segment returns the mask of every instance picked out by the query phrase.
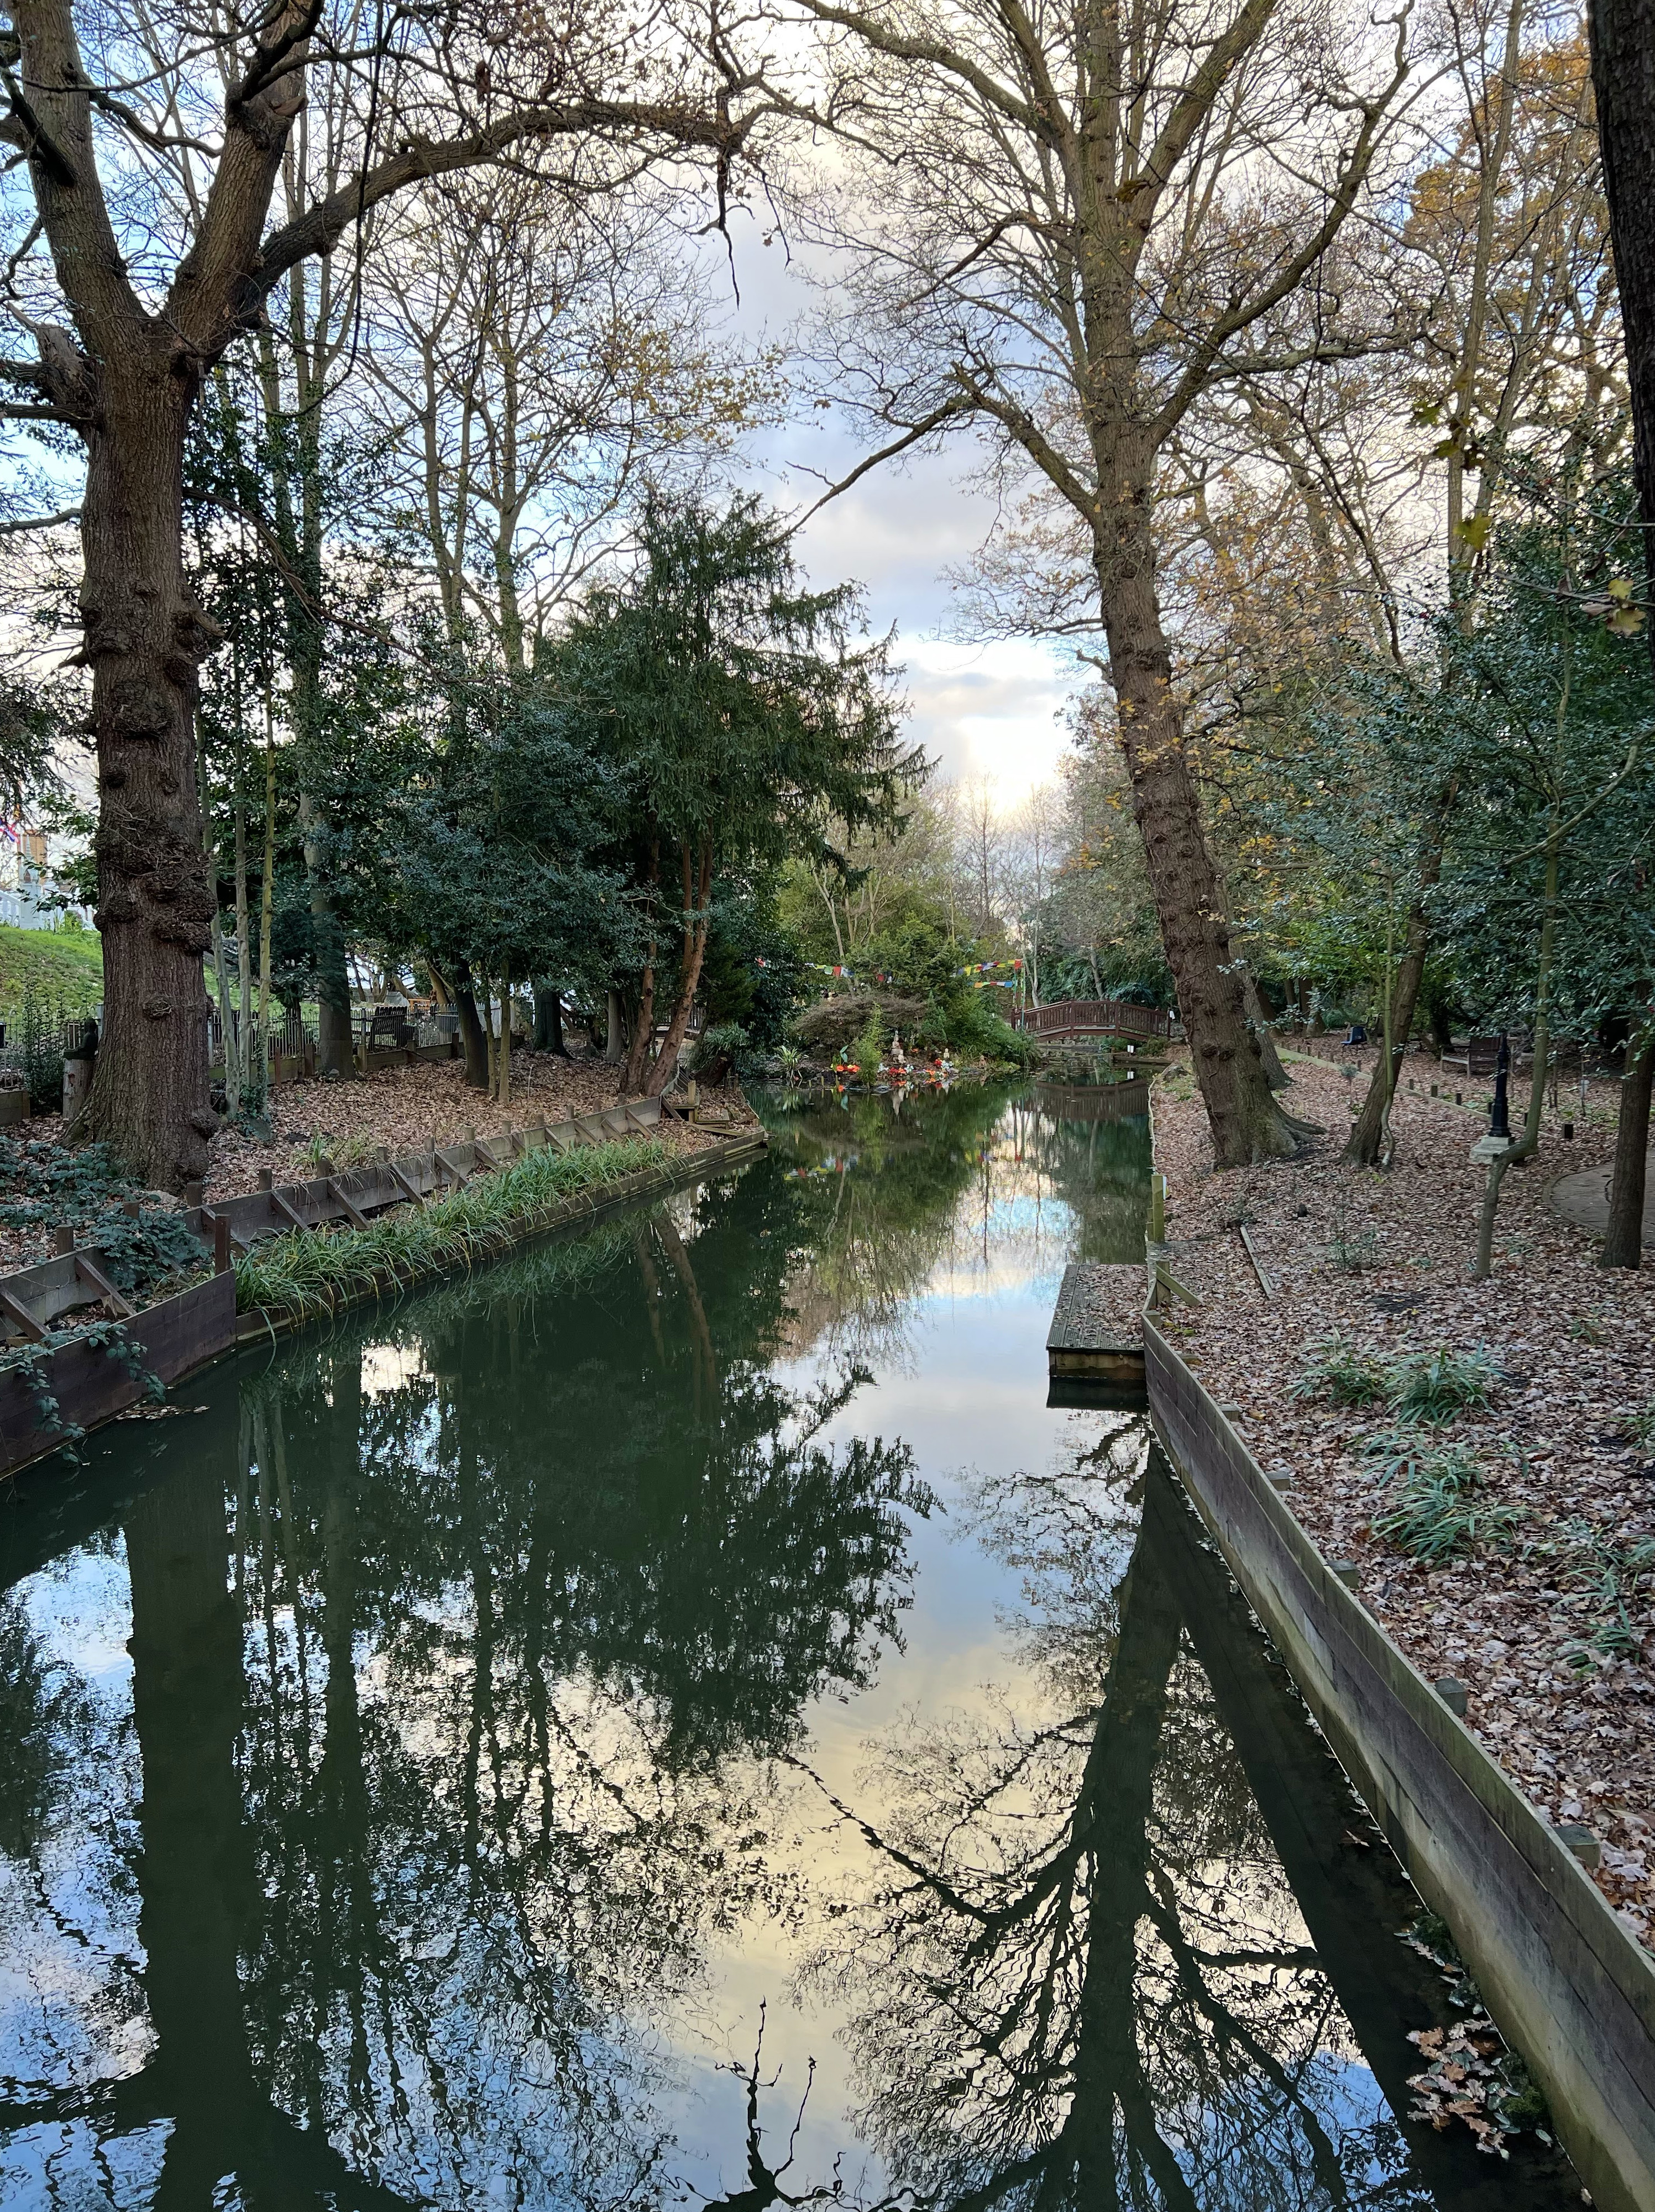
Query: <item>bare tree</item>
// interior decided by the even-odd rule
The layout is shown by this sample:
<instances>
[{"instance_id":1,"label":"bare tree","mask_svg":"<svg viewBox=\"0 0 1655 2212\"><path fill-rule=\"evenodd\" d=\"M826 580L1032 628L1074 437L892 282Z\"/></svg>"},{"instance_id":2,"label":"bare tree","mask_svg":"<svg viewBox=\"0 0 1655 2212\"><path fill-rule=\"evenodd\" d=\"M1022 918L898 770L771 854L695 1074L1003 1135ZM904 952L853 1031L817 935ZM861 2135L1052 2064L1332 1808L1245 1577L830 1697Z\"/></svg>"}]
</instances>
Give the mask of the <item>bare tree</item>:
<instances>
[{"instance_id":1,"label":"bare tree","mask_svg":"<svg viewBox=\"0 0 1655 2212\"><path fill-rule=\"evenodd\" d=\"M922 0L886 7L800 0L833 39L826 116L868 153L868 190L835 199L825 228L861 263L852 295L866 330L841 332L837 365L860 373L867 409L896 434L882 450L891 456L965 420L986 434L1009 471L1033 472L1052 505L1079 520L1166 951L1220 1164L1290 1152L1295 1134L1272 1095L1244 1006L1190 758L1157 577L1156 514L1161 461L1172 437L1215 387L1351 348L1333 289L1315 292L1306 318L1292 311L1369 185L1407 70L1404 9L1379 53L1321 0L1153 0L1129 9L1114 0L1028 12L1018 0Z\"/></svg>"},{"instance_id":2,"label":"bare tree","mask_svg":"<svg viewBox=\"0 0 1655 2212\"><path fill-rule=\"evenodd\" d=\"M1013 812L1010 823L1007 875L1012 892L1029 1002L1035 1006L1041 1003L1041 970L1049 922L1048 907L1067 855L1068 810L1063 788L1048 782L1031 790Z\"/></svg>"},{"instance_id":3,"label":"bare tree","mask_svg":"<svg viewBox=\"0 0 1655 2212\"><path fill-rule=\"evenodd\" d=\"M91 668L100 806L97 845L106 966L106 1045L80 1128L108 1139L149 1180L174 1187L202 1171L214 1120L207 1097L206 999L200 965L212 921L196 789L193 717L198 664L214 640L186 586L182 557L182 475L186 427L204 375L295 271L358 234L375 208L415 185L510 157L587 192L670 150L698 149L713 157L722 185L758 112L715 32L681 38L668 12L587 14L575 28L551 17L517 16L503 45L494 14L463 1L440 18L329 17L322 0L287 0L247 13L186 1L150 38L146 15L100 16L83 46L68 0L10 0L13 30L0 52L5 137L20 155L33 201L9 265L11 313L34 340L34 356L0 362L10 417L70 429L84 446L82 657ZM271 198L297 117L338 88L355 118L352 160L339 185L291 218L271 222Z\"/></svg>"},{"instance_id":4,"label":"bare tree","mask_svg":"<svg viewBox=\"0 0 1655 2212\"><path fill-rule=\"evenodd\" d=\"M450 628L469 619L493 639L508 666L527 666L534 645L584 580L612 553L623 506L643 478L698 481L769 403L772 366L709 342L708 301L671 260L663 208L637 196L574 210L519 173L494 171L435 182L402 204L370 270L368 368L375 392L372 411L391 459L395 488L418 526Z\"/></svg>"}]
</instances>

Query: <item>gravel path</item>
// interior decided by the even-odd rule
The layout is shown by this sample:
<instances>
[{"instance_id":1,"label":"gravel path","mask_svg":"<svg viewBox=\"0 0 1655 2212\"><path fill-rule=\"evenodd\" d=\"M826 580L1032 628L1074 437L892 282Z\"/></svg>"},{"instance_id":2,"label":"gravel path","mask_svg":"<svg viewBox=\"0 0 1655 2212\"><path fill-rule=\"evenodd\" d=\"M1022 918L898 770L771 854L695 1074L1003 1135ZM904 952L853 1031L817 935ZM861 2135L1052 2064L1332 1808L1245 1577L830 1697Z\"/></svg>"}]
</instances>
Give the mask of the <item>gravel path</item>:
<instances>
[{"instance_id":1,"label":"gravel path","mask_svg":"<svg viewBox=\"0 0 1655 2212\"><path fill-rule=\"evenodd\" d=\"M1399 1151L1389 1176L1340 1166L1337 1157L1364 1082L1318 1059L1292 1060L1291 1110L1326 1131L1299 1160L1219 1174L1187 1069L1165 1077L1155 1091L1156 1161L1169 1179L1169 1227L1180 1275L1207 1303L1174 1314L1170 1329L1218 1399L1243 1409L1239 1423L1259 1461L1291 1472L1290 1503L1325 1555L1359 1562L1361 1597L1428 1680L1451 1673L1470 1690L1467 1722L1548 1816L1590 1826L1603 1844L1599 1884L1641 1941L1655 1934L1655 1650L1651 1571L1638 1547L1655 1544L1655 1440L1634 1442L1628 1420L1655 1404L1655 1257L1639 1273L1597 1268L1592 1240L1555 1212L1549 1190L1561 1173L1605 1168L1613 1152L1613 1087L1597 1084L1584 1108L1573 1085L1560 1101L1577 1125L1573 1143L1549 1112L1537 1158L1504 1181L1490 1282L1469 1281L1483 1173L1466 1158L1487 1117L1451 1102L1428 1097L1435 1061L1410 1055L1395 1112ZM1396 1426L1384 1406L1345 1407L1291 1395L1313 1348L1337 1332L1354 1350L1388 1360L1440 1347L1487 1348L1506 1378L1482 1412L1460 1413L1442 1437L1474 1454L1482 1474L1478 1502L1511 1509L1510 1532L1441 1565L1427 1565L1375 1532L1371 1522L1398 1494L1364 1443ZM1238 1234L1243 1219L1279 1292L1267 1301Z\"/></svg>"}]
</instances>

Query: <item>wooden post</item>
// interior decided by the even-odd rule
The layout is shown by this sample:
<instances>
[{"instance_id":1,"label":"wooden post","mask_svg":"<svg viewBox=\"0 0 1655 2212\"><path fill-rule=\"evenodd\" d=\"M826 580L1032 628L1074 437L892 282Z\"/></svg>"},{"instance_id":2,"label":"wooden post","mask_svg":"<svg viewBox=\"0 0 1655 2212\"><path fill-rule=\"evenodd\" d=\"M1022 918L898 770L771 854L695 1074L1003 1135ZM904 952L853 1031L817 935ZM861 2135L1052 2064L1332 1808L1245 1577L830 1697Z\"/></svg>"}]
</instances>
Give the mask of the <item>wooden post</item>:
<instances>
[{"instance_id":1,"label":"wooden post","mask_svg":"<svg viewBox=\"0 0 1655 2212\"><path fill-rule=\"evenodd\" d=\"M273 1186L273 1177L271 1170L267 1167L259 1170L258 1188L261 1192L269 1193Z\"/></svg>"},{"instance_id":2,"label":"wooden post","mask_svg":"<svg viewBox=\"0 0 1655 2212\"><path fill-rule=\"evenodd\" d=\"M1150 1208L1149 1237L1152 1243L1159 1245L1165 1242L1165 1202L1166 1187L1164 1175L1157 1171L1152 1173L1150 1187Z\"/></svg>"},{"instance_id":3,"label":"wooden post","mask_svg":"<svg viewBox=\"0 0 1655 2212\"><path fill-rule=\"evenodd\" d=\"M60 1255L65 1255L73 1252L75 1245L75 1237L73 1228L66 1224L58 1224L54 1231L54 1243L56 1253Z\"/></svg>"}]
</instances>

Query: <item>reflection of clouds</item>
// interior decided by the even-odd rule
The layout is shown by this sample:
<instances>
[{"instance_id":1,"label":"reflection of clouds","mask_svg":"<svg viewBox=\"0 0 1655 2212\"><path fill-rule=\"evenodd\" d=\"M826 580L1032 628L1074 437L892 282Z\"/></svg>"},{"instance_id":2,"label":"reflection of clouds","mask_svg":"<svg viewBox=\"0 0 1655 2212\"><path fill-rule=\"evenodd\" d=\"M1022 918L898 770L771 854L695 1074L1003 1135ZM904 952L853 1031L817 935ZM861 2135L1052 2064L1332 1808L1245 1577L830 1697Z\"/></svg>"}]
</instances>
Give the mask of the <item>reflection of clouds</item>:
<instances>
[{"instance_id":1,"label":"reflection of clouds","mask_svg":"<svg viewBox=\"0 0 1655 2212\"><path fill-rule=\"evenodd\" d=\"M361 1385L364 1399L387 1395L427 1376L422 1342L367 1344L362 1347Z\"/></svg>"}]
</instances>

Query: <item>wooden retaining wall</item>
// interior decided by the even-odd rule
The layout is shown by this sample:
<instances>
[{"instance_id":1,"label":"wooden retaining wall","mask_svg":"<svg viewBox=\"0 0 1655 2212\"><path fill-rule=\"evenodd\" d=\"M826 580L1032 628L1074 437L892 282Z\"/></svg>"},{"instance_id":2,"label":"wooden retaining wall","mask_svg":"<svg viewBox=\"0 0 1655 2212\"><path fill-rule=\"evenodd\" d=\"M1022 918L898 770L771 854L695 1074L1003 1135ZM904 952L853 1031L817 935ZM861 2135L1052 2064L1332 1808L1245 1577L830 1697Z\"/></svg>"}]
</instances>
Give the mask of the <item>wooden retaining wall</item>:
<instances>
[{"instance_id":1,"label":"wooden retaining wall","mask_svg":"<svg viewBox=\"0 0 1655 2212\"><path fill-rule=\"evenodd\" d=\"M210 1246L218 1241L223 1263L211 1279L123 1320L120 1327L148 1370L168 1384L251 1338L271 1338L306 1325L304 1321L257 1311L238 1316L227 1243L246 1248L262 1237L330 1224L360 1221L494 1170L548 1144L566 1151L648 1132L661 1121L661 1103L658 1098L628 1101L602 1112L411 1154L328 1178L321 1176L187 1211L187 1222ZM114 1418L142 1396L146 1378L103 1347L77 1342L38 1355L38 1385L16 1368L0 1370L0 1477L61 1449L70 1426L88 1431ZM768 1139L763 1131L733 1135L709 1149L578 1194L503 1225L487 1244L490 1255L562 1229L583 1227L604 1215L723 1171L762 1154ZM88 1246L0 1279L0 1342L21 1346L72 1312L100 1303L105 1286L100 1249ZM350 1305L401 1292L451 1271L442 1264L416 1278L391 1278L365 1287ZM57 1400L56 1418L43 1419L41 1397Z\"/></svg>"},{"instance_id":2,"label":"wooden retaining wall","mask_svg":"<svg viewBox=\"0 0 1655 2212\"><path fill-rule=\"evenodd\" d=\"M1425 1899L1449 1924L1494 2018L1545 2089L1560 2135L1597 2206L1609 2212L1655 2212L1655 1962L1624 1927L1559 1837L1407 1661L1355 1595L1335 1576L1270 1480L1149 1314L1143 1317L1148 1395L1153 1421L1237 1580L1290 1666L1318 1723Z\"/></svg>"},{"instance_id":3,"label":"wooden retaining wall","mask_svg":"<svg viewBox=\"0 0 1655 2212\"><path fill-rule=\"evenodd\" d=\"M78 1341L40 1357L39 1390L16 1368L0 1371L0 1475L63 1447L69 1423L87 1431L113 1419L143 1396L146 1379L110 1351ZM149 1371L170 1384L230 1347L235 1337L235 1289L234 1274L226 1271L122 1322L122 1332ZM58 1419L43 1421L40 1399L44 1393L58 1401Z\"/></svg>"}]
</instances>

